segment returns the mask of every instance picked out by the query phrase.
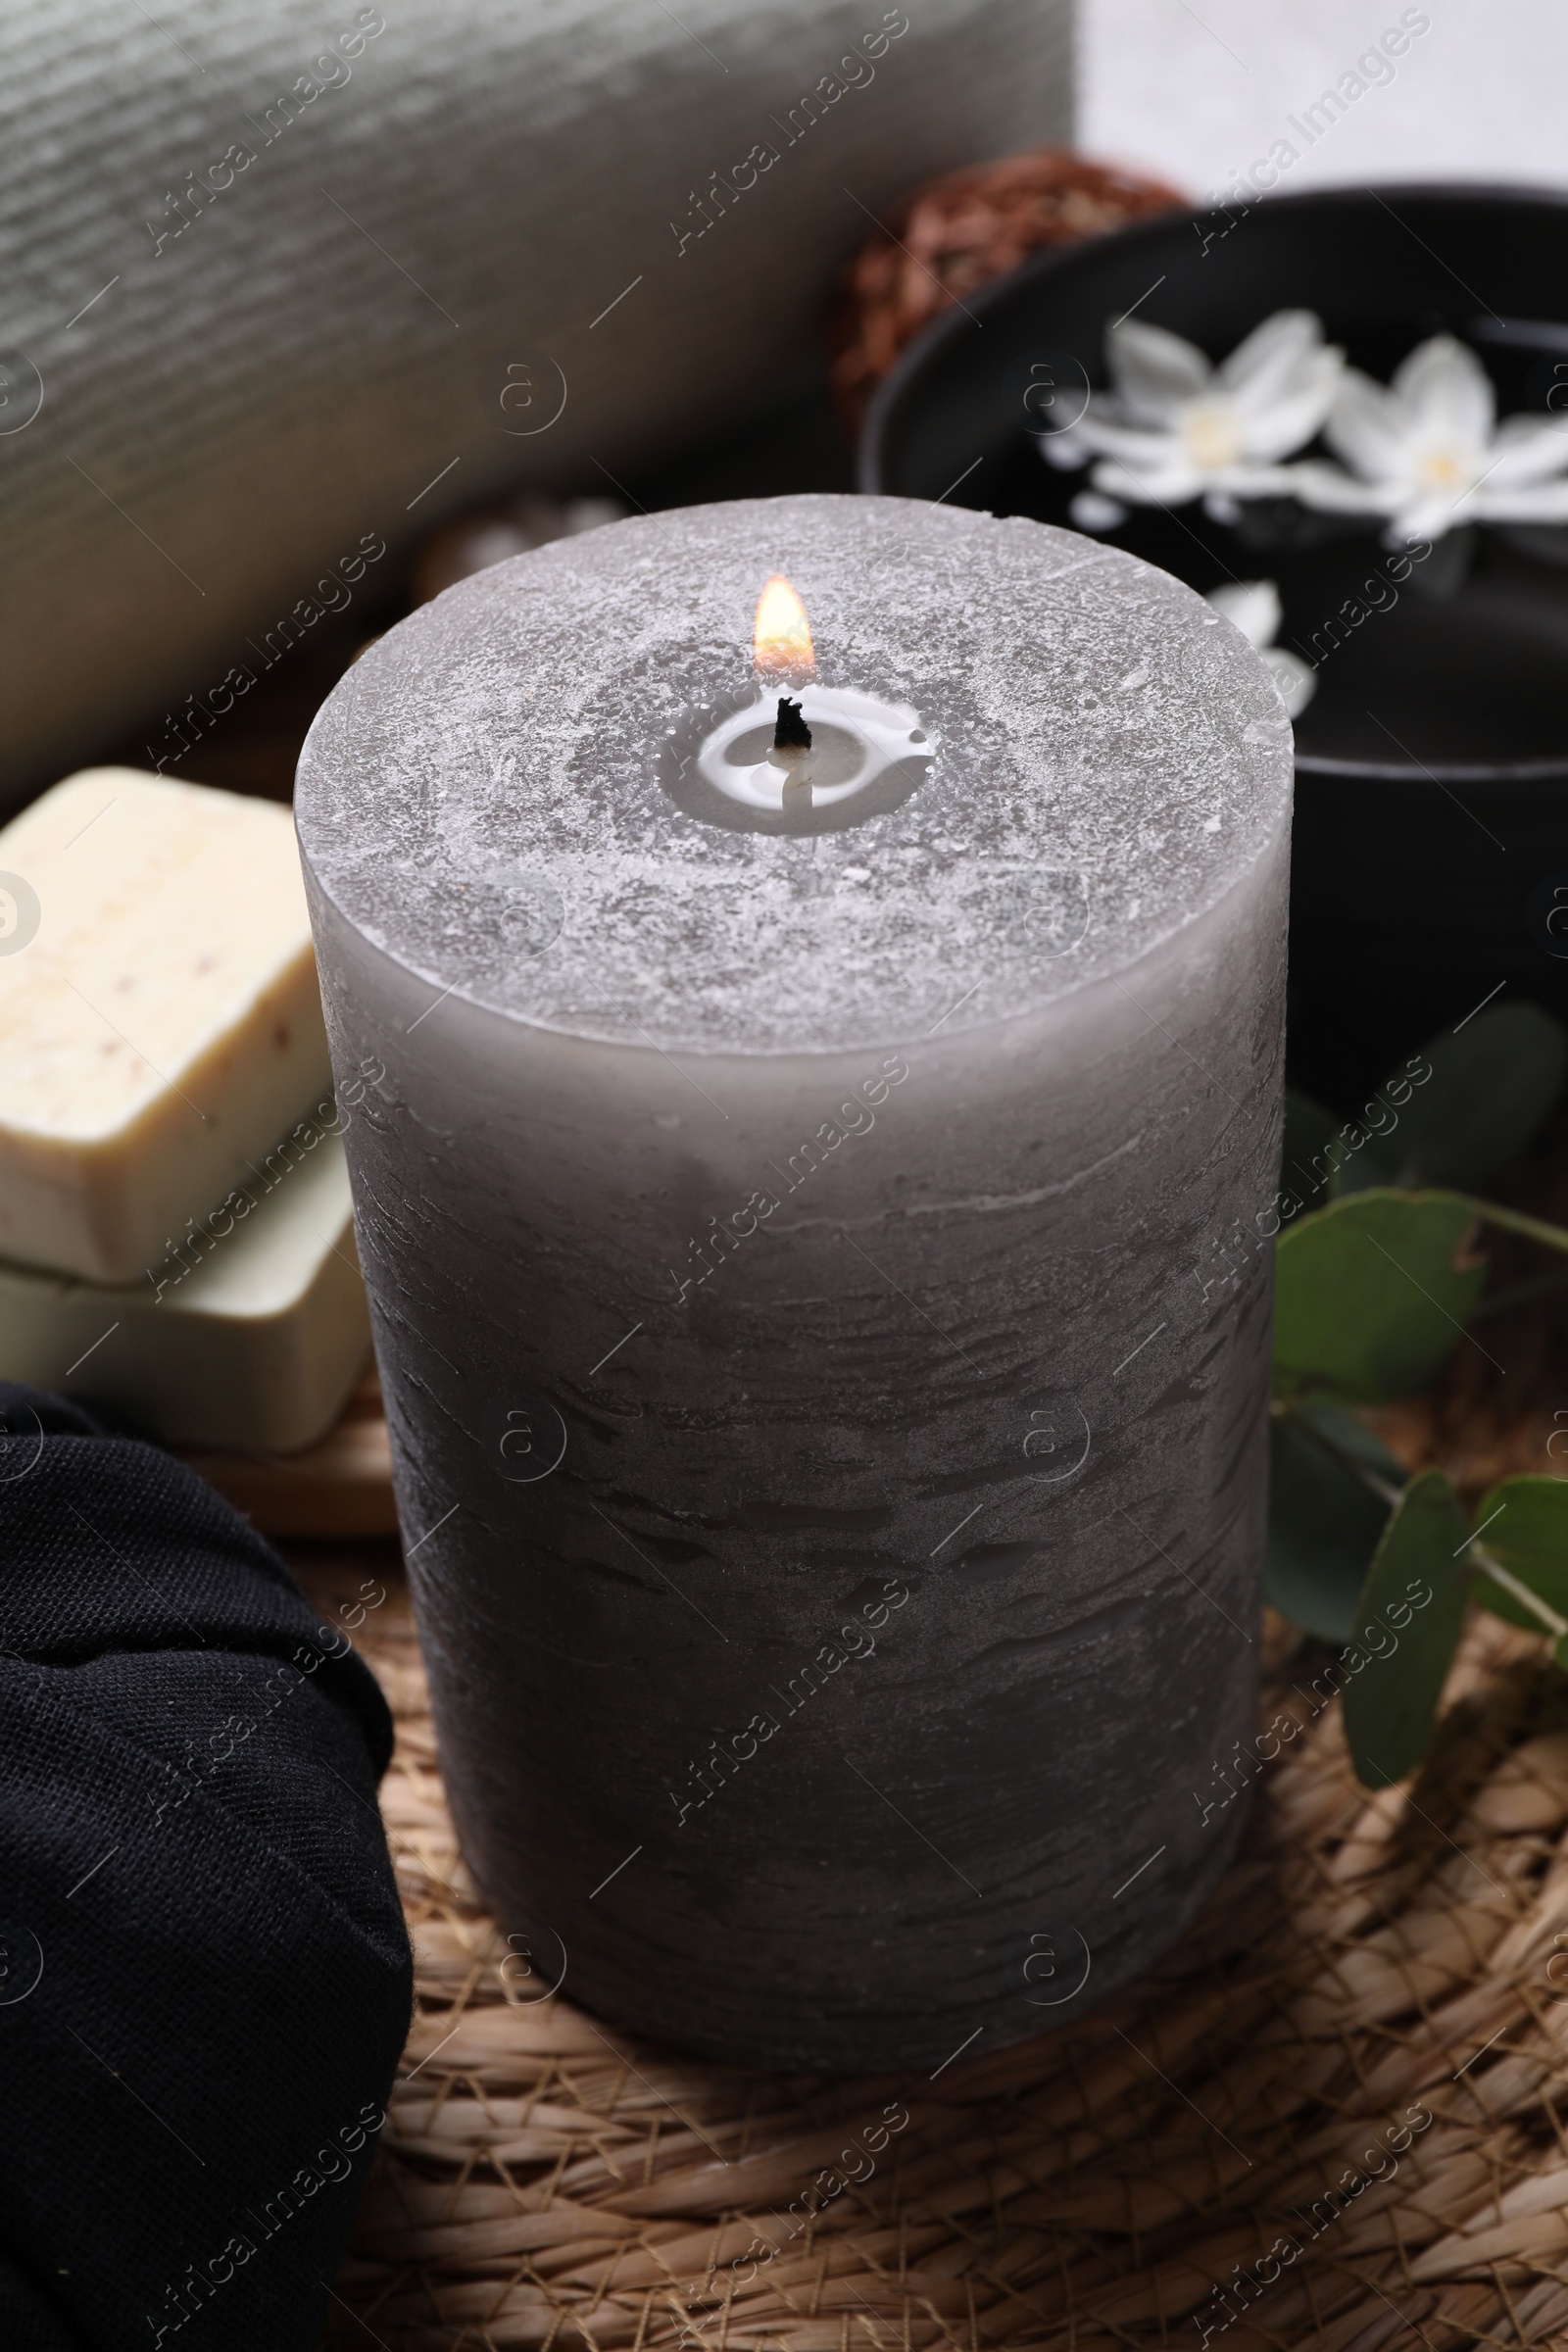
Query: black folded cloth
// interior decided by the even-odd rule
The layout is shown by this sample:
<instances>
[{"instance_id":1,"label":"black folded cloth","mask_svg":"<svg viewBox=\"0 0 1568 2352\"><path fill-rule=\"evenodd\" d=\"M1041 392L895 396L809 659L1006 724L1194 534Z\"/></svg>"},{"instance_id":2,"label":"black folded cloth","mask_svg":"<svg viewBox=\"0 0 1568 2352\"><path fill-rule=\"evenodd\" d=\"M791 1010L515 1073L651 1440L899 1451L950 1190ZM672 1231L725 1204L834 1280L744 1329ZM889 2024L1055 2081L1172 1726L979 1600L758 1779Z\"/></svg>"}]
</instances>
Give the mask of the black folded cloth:
<instances>
[{"instance_id":1,"label":"black folded cloth","mask_svg":"<svg viewBox=\"0 0 1568 2352\"><path fill-rule=\"evenodd\" d=\"M6 2352L124 2352L134 2346L306 2352L318 2342L410 2017L412 1963L374 1792L392 1748L389 1711L340 1626L321 1625L273 1552L209 1487L174 1459L62 1401L0 1382L0 2344Z\"/></svg>"}]
</instances>

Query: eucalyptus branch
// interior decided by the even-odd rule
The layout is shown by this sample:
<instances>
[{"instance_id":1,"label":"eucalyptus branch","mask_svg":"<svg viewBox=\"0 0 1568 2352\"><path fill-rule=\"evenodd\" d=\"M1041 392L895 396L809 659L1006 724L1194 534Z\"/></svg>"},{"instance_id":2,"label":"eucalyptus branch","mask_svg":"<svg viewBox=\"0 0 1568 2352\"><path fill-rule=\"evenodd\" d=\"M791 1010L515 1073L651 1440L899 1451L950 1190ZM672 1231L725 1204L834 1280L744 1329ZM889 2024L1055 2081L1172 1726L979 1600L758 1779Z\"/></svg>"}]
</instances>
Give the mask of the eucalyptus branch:
<instances>
[{"instance_id":1,"label":"eucalyptus branch","mask_svg":"<svg viewBox=\"0 0 1568 2352\"><path fill-rule=\"evenodd\" d=\"M1568 1073L1568 1026L1532 1005L1485 1008L1388 1085L1403 1115L1401 1152L1365 1151L1359 1187L1346 1174L1332 1113L1301 1099L1292 1104L1293 1153L1308 1154L1313 1137L1328 1137L1311 1158L1314 1204L1277 1236L1273 1418L1278 1425L1265 1575L1267 1597L1317 1640L1351 1642L1341 1700L1356 1779L1369 1789L1390 1786L1420 1766L1471 1602L1530 1631L1568 1669L1568 1482L1522 1472L1497 1483L1476 1524L1448 1470L1435 1463L1409 1473L1357 1409L1424 1392L1440 1375L1459 1332L1568 1290L1568 1225L1473 1193L1509 1160L1563 1094ZM1507 1234L1550 1255L1519 1266L1519 1278L1499 1283L1476 1238ZM1485 1545L1494 1522L1512 1502L1514 1536L1497 1538L1502 1555ZM1463 1178L1460 1191L1425 1171L1447 1160ZM1401 1605L1418 1592L1439 1605L1404 1616ZM1399 1640L1391 1645L1374 1630L1399 1619ZM1432 1089L1417 1101L1402 1078Z\"/></svg>"},{"instance_id":2,"label":"eucalyptus branch","mask_svg":"<svg viewBox=\"0 0 1568 2352\"><path fill-rule=\"evenodd\" d=\"M1354 1473L1373 1493L1391 1508L1396 1507L1402 1498L1403 1489L1395 1486L1358 1456L1352 1449L1340 1443L1316 1421L1306 1421L1304 1425L1312 1438ZM1301 1418L1298 1409L1300 1398L1274 1399L1270 1410L1277 1419L1286 1420Z\"/></svg>"},{"instance_id":3,"label":"eucalyptus branch","mask_svg":"<svg viewBox=\"0 0 1568 2352\"><path fill-rule=\"evenodd\" d=\"M1512 1232L1559 1252L1568 1253L1568 1229L1470 1196L1459 1196L1480 1220L1498 1229Z\"/></svg>"},{"instance_id":4,"label":"eucalyptus branch","mask_svg":"<svg viewBox=\"0 0 1568 2352\"><path fill-rule=\"evenodd\" d=\"M1556 1642L1568 1636L1568 1622L1510 1571L1476 1539L1469 1545L1469 1556L1481 1570L1540 1622Z\"/></svg>"}]
</instances>

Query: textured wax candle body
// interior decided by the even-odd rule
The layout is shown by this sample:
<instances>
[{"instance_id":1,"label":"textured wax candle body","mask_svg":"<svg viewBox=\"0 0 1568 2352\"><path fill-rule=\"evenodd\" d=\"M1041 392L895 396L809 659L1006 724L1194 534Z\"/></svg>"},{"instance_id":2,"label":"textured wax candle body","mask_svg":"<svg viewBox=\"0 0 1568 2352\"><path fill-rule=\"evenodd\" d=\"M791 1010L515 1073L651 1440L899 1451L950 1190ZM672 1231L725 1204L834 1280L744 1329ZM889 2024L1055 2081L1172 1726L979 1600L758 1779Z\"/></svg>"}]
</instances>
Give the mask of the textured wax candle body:
<instances>
[{"instance_id":1,"label":"textured wax candle body","mask_svg":"<svg viewBox=\"0 0 1568 2352\"><path fill-rule=\"evenodd\" d=\"M1063 532L897 500L802 498L668 513L547 548L469 580L393 630L351 670L317 720L300 768L299 819L334 1055L387 1065L347 1138L444 1767L467 1856L536 1973L611 2019L731 2061L853 2070L940 2061L982 2027L995 2043L1074 2014L1161 1951L1224 1865L1239 1815L1216 1769L1251 1728L1264 1491L1270 1217L1278 1141L1290 732L1265 668L1227 622L1166 575ZM706 726L751 699L751 609L775 568L803 595L822 680L918 710L931 763L864 824L794 839L705 822L678 803Z\"/></svg>"}]
</instances>

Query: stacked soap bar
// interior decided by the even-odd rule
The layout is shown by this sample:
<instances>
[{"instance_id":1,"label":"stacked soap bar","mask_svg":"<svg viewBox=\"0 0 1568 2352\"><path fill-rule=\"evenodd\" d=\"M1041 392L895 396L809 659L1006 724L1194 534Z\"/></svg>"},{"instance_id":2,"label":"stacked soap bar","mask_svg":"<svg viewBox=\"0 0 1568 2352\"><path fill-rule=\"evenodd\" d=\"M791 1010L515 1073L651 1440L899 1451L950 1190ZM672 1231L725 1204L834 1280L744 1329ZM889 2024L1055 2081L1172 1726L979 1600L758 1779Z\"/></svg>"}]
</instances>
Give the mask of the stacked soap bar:
<instances>
[{"instance_id":1,"label":"stacked soap bar","mask_svg":"<svg viewBox=\"0 0 1568 2352\"><path fill-rule=\"evenodd\" d=\"M66 779L0 831L0 1373L110 1405L166 1441L280 1451L310 1444L333 1419L368 1349L368 1318L354 1255L348 1188L299 865L290 813L276 805L134 771L100 767Z\"/></svg>"}]
</instances>

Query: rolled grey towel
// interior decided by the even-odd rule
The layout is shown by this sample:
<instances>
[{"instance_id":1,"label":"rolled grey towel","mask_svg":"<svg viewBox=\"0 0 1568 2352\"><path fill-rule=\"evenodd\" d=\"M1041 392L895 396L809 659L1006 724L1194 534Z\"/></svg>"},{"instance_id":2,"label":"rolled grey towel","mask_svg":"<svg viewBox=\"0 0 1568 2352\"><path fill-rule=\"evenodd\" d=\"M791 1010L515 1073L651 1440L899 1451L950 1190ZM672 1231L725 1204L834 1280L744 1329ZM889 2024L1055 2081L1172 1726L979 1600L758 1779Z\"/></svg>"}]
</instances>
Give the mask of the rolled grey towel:
<instances>
[{"instance_id":1,"label":"rolled grey towel","mask_svg":"<svg viewBox=\"0 0 1568 2352\"><path fill-rule=\"evenodd\" d=\"M528 10L501 0L314 8L315 31L282 0L176 0L148 12L117 0L38 0L0 14L1 237L8 295L0 364L0 469L8 554L0 793L13 798L154 712L149 765L203 735L329 611L367 597L400 543L504 482L601 488L646 456L734 415L809 349L830 274L881 207L925 174L1065 132L1069 0L809 0L760 9L747 0L560 0Z\"/></svg>"}]
</instances>

